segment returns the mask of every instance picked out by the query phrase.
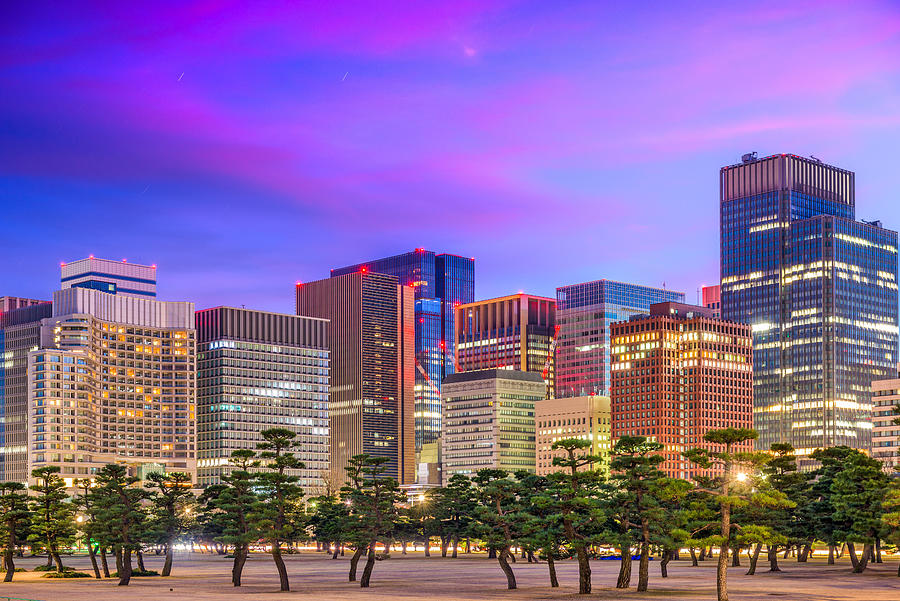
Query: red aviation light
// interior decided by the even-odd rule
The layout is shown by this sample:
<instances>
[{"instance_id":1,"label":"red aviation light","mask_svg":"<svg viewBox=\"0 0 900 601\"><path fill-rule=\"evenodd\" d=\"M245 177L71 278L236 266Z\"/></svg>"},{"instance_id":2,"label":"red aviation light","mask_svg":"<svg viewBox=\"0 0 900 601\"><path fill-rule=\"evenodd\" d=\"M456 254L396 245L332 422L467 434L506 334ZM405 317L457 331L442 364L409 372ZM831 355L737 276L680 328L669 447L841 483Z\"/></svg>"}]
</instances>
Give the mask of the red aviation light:
<instances>
[{"instance_id":1,"label":"red aviation light","mask_svg":"<svg viewBox=\"0 0 900 601\"><path fill-rule=\"evenodd\" d=\"M367 266L363 266L360 268L360 272L364 274L365 274L368 272L368 268Z\"/></svg>"}]
</instances>

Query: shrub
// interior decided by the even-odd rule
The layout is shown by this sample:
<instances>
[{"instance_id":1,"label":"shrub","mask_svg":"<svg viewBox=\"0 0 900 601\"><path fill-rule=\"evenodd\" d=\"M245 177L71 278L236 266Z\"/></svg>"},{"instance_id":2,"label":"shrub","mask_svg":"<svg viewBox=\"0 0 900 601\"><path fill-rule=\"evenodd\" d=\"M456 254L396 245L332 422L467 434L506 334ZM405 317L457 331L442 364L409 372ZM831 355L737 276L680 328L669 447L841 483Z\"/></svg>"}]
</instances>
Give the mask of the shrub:
<instances>
[{"instance_id":1,"label":"shrub","mask_svg":"<svg viewBox=\"0 0 900 601\"><path fill-rule=\"evenodd\" d=\"M65 571L61 572L48 572L41 577L46 578L90 578L94 577L89 574L83 572L79 572L69 569Z\"/></svg>"},{"instance_id":2,"label":"shrub","mask_svg":"<svg viewBox=\"0 0 900 601\"><path fill-rule=\"evenodd\" d=\"M142 571L137 569L133 569L131 576L134 577L146 577L159 576L159 572L152 570L146 570ZM119 577L118 572L113 572L110 577Z\"/></svg>"}]
</instances>

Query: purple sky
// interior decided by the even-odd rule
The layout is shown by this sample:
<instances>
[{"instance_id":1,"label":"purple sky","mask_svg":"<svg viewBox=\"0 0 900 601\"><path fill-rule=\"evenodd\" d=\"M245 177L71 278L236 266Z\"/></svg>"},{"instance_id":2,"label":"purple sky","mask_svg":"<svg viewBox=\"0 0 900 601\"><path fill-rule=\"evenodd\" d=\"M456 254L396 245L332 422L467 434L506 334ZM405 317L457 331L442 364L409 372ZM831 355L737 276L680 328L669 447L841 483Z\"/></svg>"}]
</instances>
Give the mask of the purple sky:
<instances>
[{"instance_id":1,"label":"purple sky","mask_svg":"<svg viewBox=\"0 0 900 601\"><path fill-rule=\"evenodd\" d=\"M811 154L857 173L857 216L900 228L900 4L893 2L699 2L695 3L501 2L185 2L3 3L0 12L0 295L48 297L58 282L58 263L91 255L158 264L162 299L195 301L198 307L226 304L291 312L294 281L327 277L330 268L422 247L476 257L476 294L480 299L521 290L553 297L556 285L606 278L677 288L694 301L698 285L718 279L718 167L739 161L742 152Z\"/></svg>"}]
</instances>

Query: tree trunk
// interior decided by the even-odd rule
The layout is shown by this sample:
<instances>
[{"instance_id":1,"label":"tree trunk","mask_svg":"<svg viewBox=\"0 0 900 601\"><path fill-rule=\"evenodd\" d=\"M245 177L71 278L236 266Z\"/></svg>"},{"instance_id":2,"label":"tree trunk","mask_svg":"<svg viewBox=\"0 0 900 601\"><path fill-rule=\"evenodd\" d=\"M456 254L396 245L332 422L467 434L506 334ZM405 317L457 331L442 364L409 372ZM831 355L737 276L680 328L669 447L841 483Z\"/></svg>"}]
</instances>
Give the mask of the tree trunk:
<instances>
[{"instance_id":1,"label":"tree trunk","mask_svg":"<svg viewBox=\"0 0 900 601\"><path fill-rule=\"evenodd\" d=\"M670 561L674 555L674 551L670 549L664 549L660 560L661 578L668 578L667 566Z\"/></svg>"},{"instance_id":2,"label":"tree trunk","mask_svg":"<svg viewBox=\"0 0 900 601\"><path fill-rule=\"evenodd\" d=\"M641 544L639 566L639 574L637 590L639 592L647 591L649 579L649 526L645 526L643 535L644 537Z\"/></svg>"},{"instance_id":3,"label":"tree trunk","mask_svg":"<svg viewBox=\"0 0 900 601\"><path fill-rule=\"evenodd\" d=\"M107 557L106 548L102 546L100 549L101 563L103 570L103 576L106 578L110 578L110 574Z\"/></svg>"},{"instance_id":4,"label":"tree trunk","mask_svg":"<svg viewBox=\"0 0 900 601\"><path fill-rule=\"evenodd\" d=\"M356 581L357 566L360 558L367 548L365 545L360 545L356 550L351 558L349 576L349 581L352 582Z\"/></svg>"},{"instance_id":5,"label":"tree trunk","mask_svg":"<svg viewBox=\"0 0 900 601\"><path fill-rule=\"evenodd\" d=\"M280 591L285 592L290 591L290 587L286 567L281 553L280 544L276 541L272 546L272 556L279 574L280 582Z\"/></svg>"},{"instance_id":6,"label":"tree trunk","mask_svg":"<svg viewBox=\"0 0 900 601\"><path fill-rule=\"evenodd\" d=\"M362 576L360 580L360 588L368 588L370 584L371 573L374 567L376 554L376 546L377 542L376 540L372 540L369 545L367 557Z\"/></svg>"},{"instance_id":7,"label":"tree trunk","mask_svg":"<svg viewBox=\"0 0 900 601\"><path fill-rule=\"evenodd\" d=\"M619 550L621 555L620 564L620 568L616 586L616 588L622 588L627 589L630 585L632 566L632 557L630 548L623 548Z\"/></svg>"},{"instance_id":8,"label":"tree trunk","mask_svg":"<svg viewBox=\"0 0 900 601\"><path fill-rule=\"evenodd\" d=\"M496 549L491 548L488 552L488 559L496 559L497 557Z\"/></svg>"},{"instance_id":9,"label":"tree trunk","mask_svg":"<svg viewBox=\"0 0 900 601\"><path fill-rule=\"evenodd\" d=\"M122 559L116 563L121 563L118 574L120 579L117 586L126 586L129 584L132 572L132 557L130 548L122 548L117 556Z\"/></svg>"},{"instance_id":10,"label":"tree trunk","mask_svg":"<svg viewBox=\"0 0 900 601\"><path fill-rule=\"evenodd\" d=\"M56 565L56 572L62 572L66 569L64 567L56 545L49 546L49 553L53 561Z\"/></svg>"},{"instance_id":11,"label":"tree trunk","mask_svg":"<svg viewBox=\"0 0 900 601\"><path fill-rule=\"evenodd\" d=\"M335 540L334 544L332 556L332 559L337 559L339 553L341 549L341 545L336 541Z\"/></svg>"},{"instance_id":12,"label":"tree trunk","mask_svg":"<svg viewBox=\"0 0 900 601\"><path fill-rule=\"evenodd\" d=\"M170 576L172 567L174 553L173 544L169 541L165 546L165 560L161 576L165 577Z\"/></svg>"},{"instance_id":13,"label":"tree trunk","mask_svg":"<svg viewBox=\"0 0 900 601\"><path fill-rule=\"evenodd\" d=\"M509 591L517 588L515 575L509 563L508 558L511 554L509 548L504 548L496 555L501 568L507 578L508 586Z\"/></svg>"},{"instance_id":14,"label":"tree trunk","mask_svg":"<svg viewBox=\"0 0 900 601\"><path fill-rule=\"evenodd\" d=\"M767 555L770 566L769 572L779 572L781 571L778 565L777 547L773 545L767 545Z\"/></svg>"},{"instance_id":15,"label":"tree trunk","mask_svg":"<svg viewBox=\"0 0 900 601\"><path fill-rule=\"evenodd\" d=\"M579 567L579 594L590 594L592 589L592 583L591 568L588 553L583 542L580 542L576 548L576 554Z\"/></svg>"},{"instance_id":16,"label":"tree trunk","mask_svg":"<svg viewBox=\"0 0 900 601\"><path fill-rule=\"evenodd\" d=\"M756 568L762 545L761 543L757 543L753 551L753 553L750 559L750 567L746 575L755 575Z\"/></svg>"},{"instance_id":17,"label":"tree trunk","mask_svg":"<svg viewBox=\"0 0 900 601\"><path fill-rule=\"evenodd\" d=\"M138 568L141 572L145 572L146 570L143 559L142 551L138 550L136 552L138 563Z\"/></svg>"},{"instance_id":18,"label":"tree trunk","mask_svg":"<svg viewBox=\"0 0 900 601\"><path fill-rule=\"evenodd\" d=\"M857 569L859 564L859 560L857 557L854 543L846 543L847 548L854 574L859 572Z\"/></svg>"},{"instance_id":19,"label":"tree trunk","mask_svg":"<svg viewBox=\"0 0 900 601\"><path fill-rule=\"evenodd\" d=\"M866 543L863 548L862 555L856 565L854 565L853 573L862 573L866 568L872 554L872 544Z\"/></svg>"},{"instance_id":20,"label":"tree trunk","mask_svg":"<svg viewBox=\"0 0 900 601\"><path fill-rule=\"evenodd\" d=\"M459 537L458 535L454 535L453 540L451 557L453 558L457 558L458 556Z\"/></svg>"},{"instance_id":21,"label":"tree trunk","mask_svg":"<svg viewBox=\"0 0 900 601\"><path fill-rule=\"evenodd\" d=\"M732 567L741 567L740 560L740 546L736 545L732 550Z\"/></svg>"},{"instance_id":22,"label":"tree trunk","mask_svg":"<svg viewBox=\"0 0 900 601\"><path fill-rule=\"evenodd\" d=\"M249 550L247 544L240 543L235 545L234 555L234 559L232 571L232 581L234 587L240 587L241 585L242 570L246 561Z\"/></svg>"},{"instance_id":23,"label":"tree trunk","mask_svg":"<svg viewBox=\"0 0 900 601\"><path fill-rule=\"evenodd\" d=\"M471 551L471 544L470 537L466 537L466 548L465 553L470 555Z\"/></svg>"},{"instance_id":24,"label":"tree trunk","mask_svg":"<svg viewBox=\"0 0 900 601\"><path fill-rule=\"evenodd\" d=\"M691 547L689 550L691 556L692 562L692 567L698 567L698 560L695 548Z\"/></svg>"},{"instance_id":25,"label":"tree trunk","mask_svg":"<svg viewBox=\"0 0 900 601\"><path fill-rule=\"evenodd\" d=\"M405 540L401 542L401 553L402 555L406 555L407 553L407 540L406 542Z\"/></svg>"},{"instance_id":26,"label":"tree trunk","mask_svg":"<svg viewBox=\"0 0 900 601\"><path fill-rule=\"evenodd\" d=\"M798 563L807 563L812 550L812 546L811 543L804 544L800 553L798 554L797 559Z\"/></svg>"},{"instance_id":27,"label":"tree trunk","mask_svg":"<svg viewBox=\"0 0 900 601\"><path fill-rule=\"evenodd\" d=\"M551 587L555 588L559 586L554 560L551 554L548 554L548 567Z\"/></svg>"},{"instance_id":28,"label":"tree trunk","mask_svg":"<svg viewBox=\"0 0 900 601\"><path fill-rule=\"evenodd\" d=\"M699 561L704 561L706 558L706 549L707 548L703 547L700 550L699 557Z\"/></svg>"},{"instance_id":29,"label":"tree trunk","mask_svg":"<svg viewBox=\"0 0 900 601\"><path fill-rule=\"evenodd\" d=\"M881 550L881 539L876 537L875 542L875 563L882 564L883 562Z\"/></svg>"},{"instance_id":30,"label":"tree trunk","mask_svg":"<svg viewBox=\"0 0 900 601\"><path fill-rule=\"evenodd\" d=\"M449 544L450 540L448 536L441 535L441 557L446 557Z\"/></svg>"},{"instance_id":31,"label":"tree trunk","mask_svg":"<svg viewBox=\"0 0 900 601\"><path fill-rule=\"evenodd\" d=\"M96 553L92 545L89 540L87 545L90 559L92 566L96 579L101 579L101 575L97 560Z\"/></svg>"},{"instance_id":32,"label":"tree trunk","mask_svg":"<svg viewBox=\"0 0 900 601\"><path fill-rule=\"evenodd\" d=\"M723 542L720 549L717 566L717 597L718 601L728 601L727 580L727 569L728 553L729 549L727 543L730 533L731 526L730 521L731 518L730 513L731 508L729 504L723 503L721 507L721 535Z\"/></svg>"},{"instance_id":33,"label":"tree trunk","mask_svg":"<svg viewBox=\"0 0 900 601\"><path fill-rule=\"evenodd\" d=\"M4 582L12 582L15 571L15 566L13 556L13 545L9 543L4 552L4 560L6 572L4 578Z\"/></svg>"},{"instance_id":34,"label":"tree trunk","mask_svg":"<svg viewBox=\"0 0 900 601\"><path fill-rule=\"evenodd\" d=\"M430 557L430 538L429 536L425 536L424 547L424 556L426 557Z\"/></svg>"},{"instance_id":35,"label":"tree trunk","mask_svg":"<svg viewBox=\"0 0 900 601\"><path fill-rule=\"evenodd\" d=\"M829 552L827 564L830 565L834 565L835 563L835 549L834 545L829 545Z\"/></svg>"}]
</instances>

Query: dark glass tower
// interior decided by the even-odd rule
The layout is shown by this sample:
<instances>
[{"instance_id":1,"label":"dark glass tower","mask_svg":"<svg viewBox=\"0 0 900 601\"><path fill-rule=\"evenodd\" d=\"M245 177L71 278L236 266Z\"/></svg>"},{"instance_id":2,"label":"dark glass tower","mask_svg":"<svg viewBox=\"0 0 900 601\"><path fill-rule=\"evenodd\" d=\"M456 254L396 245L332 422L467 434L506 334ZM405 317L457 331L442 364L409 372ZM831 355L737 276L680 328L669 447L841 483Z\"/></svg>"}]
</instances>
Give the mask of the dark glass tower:
<instances>
[{"instance_id":1,"label":"dark glass tower","mask_svg":"<svg viewBox=\"0 0 900 601\"><path fill-rule=\"evenodd\" d=\"M415 390L415 446L418 453L424 445L437 442L441 432L441 415L440 386L444 377L454 372L454 307L474 301L474 259L447 254L438 254L421 248L411 252L332 270L332 277L368 270L374 273L383 273L397 277L401 285L412 286L415 291L415 354L417 367Z\"/></svg>"},{"instance_id":2,"label":"dark glass tower","mask_svg":"<svg viewBox=\"0 0 900 601\"><path fill-rule=\"evenodd\" d=\"M720 169L721 231L721 298L723 319L751 324L754 350L754 424L760 435L757 447L767 450L772 442L788 442L805 454L816 448L843 445L867 450L871 443L871 382L893 373L898 360L897 232L882 228L880 222L855 221L854 173L808 158L785 154L758 159L752 154L745 155L742 163Z\"/></svg>"}]
</instances>

